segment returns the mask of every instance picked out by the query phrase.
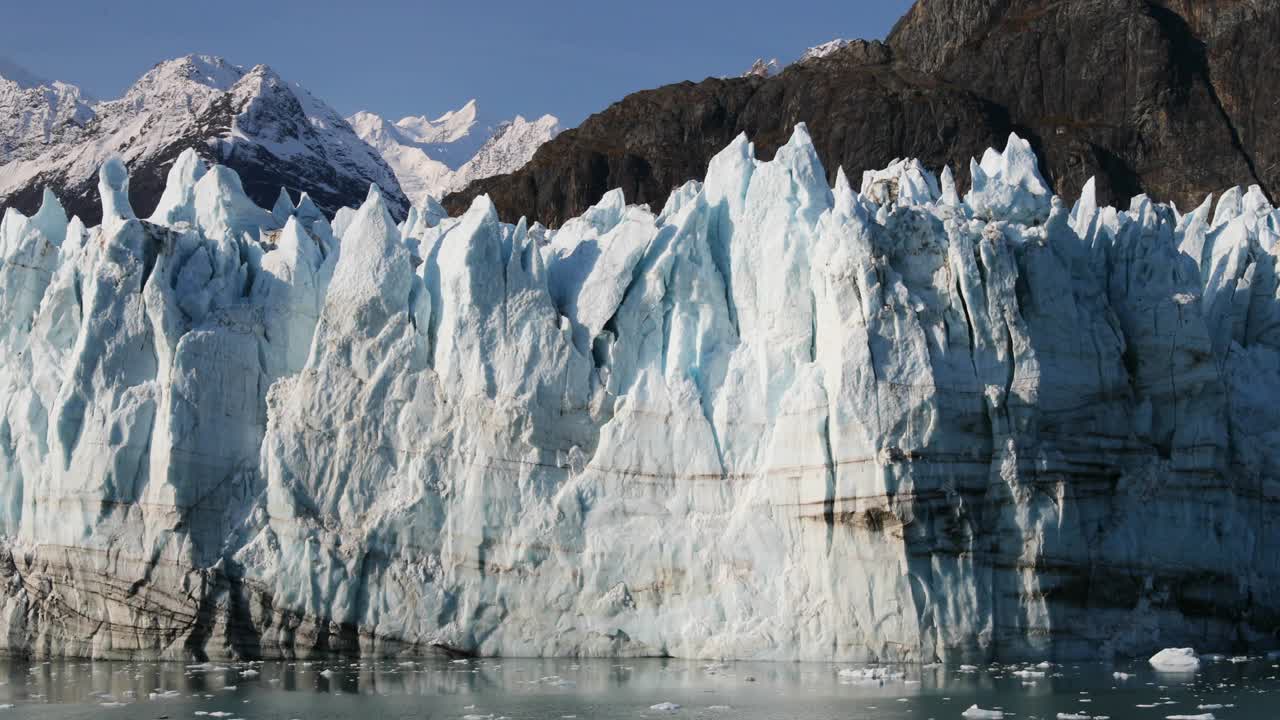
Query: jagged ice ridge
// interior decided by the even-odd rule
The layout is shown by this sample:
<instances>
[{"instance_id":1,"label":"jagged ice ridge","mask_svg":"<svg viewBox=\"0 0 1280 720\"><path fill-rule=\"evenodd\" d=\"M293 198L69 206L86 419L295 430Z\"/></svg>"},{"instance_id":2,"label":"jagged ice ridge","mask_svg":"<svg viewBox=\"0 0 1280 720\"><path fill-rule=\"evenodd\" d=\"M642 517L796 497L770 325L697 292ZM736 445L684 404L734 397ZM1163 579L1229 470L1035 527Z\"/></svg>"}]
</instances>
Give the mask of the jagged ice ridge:
<instances>
[{"instance_id":1,"label":"jagged ice ridge","mask_svg":"<svg viewBox=\"0 0 1280 720\"><path fill-rule=\"evenodd\" d=\"M51 193L33 218L9 210L0 227L0 557L2 642L7 652L110 657L193 657L456 652L515 655L612 655L880 661L1134 654L1169 645L1265 644L1277 612L1276 468L1280 455L1280 332L1276 253L1280 216L1257 190L1233 190L1187 214L1139 197L1127 211L1097 206L1090 186L1072 210L1050 195L1029 145L1016 137L972 166L973 188L961 198L949 169L938 178L912 159L829 188L805 127L767 163L742 136L712 160L705 182L684 184L658 216L614 193L558 230L500 223L487 197L456 219L425 206L397 227L375 186L363 206L327 220L307 198L263 211L247 199L234 173L183 153L153 217L134 218L124 164L112 159L101 168L102 226L69 221Z\"/></svg>"}]
</instances>

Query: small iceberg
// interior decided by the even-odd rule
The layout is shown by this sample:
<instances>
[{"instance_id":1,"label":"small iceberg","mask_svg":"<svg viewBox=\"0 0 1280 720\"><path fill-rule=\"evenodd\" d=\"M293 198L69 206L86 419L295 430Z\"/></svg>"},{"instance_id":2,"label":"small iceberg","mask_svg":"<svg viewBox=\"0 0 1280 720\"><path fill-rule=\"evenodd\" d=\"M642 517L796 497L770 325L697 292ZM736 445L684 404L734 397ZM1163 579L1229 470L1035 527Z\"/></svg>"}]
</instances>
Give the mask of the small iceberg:
<instances>
[{"instance_id":1,"label":"small iceberg","mask_svg":"<svg viewBox=\"0 0 1280 720\"><path fill-rule=\"evenodd\" d=\"M1200 660L1193 648L1169 648L1160 651L1150 658L1149 662L1157 671L1175 673L1194 673L1200 668Z\"/></svg>"}]
</instances>

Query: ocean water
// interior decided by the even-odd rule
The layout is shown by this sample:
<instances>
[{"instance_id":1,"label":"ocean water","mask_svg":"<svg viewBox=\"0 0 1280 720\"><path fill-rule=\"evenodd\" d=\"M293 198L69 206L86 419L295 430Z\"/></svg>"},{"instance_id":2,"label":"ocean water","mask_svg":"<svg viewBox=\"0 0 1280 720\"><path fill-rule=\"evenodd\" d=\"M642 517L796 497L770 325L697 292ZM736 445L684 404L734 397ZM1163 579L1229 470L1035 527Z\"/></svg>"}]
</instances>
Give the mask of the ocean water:
<instances>
[{"instance_id":1,"label":"ocean water","mask_svg":"<svg viewBox=\"0 0 1280 720\"><path fill-rule=\"evenodd\" d=\"M1009 720L1049 720L1108 717L1114 720L1161 720L1168 717L1211 715L1217 720L1276 720L1280 715L1280 663L1257 657L1210 661L1195 675L1174 676L1155 673L1145 662L1040 666L889 666L878 668L846 664L715 663L669 660L507 660L224 663L195 666L172 663L57 661L48 663L0 662L0 718L78 719L121 718L248 720L515 719L540 720L665 718L839 720L960 720L971 706L1002 711ZM1133 675L1117 679L1116 671Z\"/></svg>"}]
</instances>

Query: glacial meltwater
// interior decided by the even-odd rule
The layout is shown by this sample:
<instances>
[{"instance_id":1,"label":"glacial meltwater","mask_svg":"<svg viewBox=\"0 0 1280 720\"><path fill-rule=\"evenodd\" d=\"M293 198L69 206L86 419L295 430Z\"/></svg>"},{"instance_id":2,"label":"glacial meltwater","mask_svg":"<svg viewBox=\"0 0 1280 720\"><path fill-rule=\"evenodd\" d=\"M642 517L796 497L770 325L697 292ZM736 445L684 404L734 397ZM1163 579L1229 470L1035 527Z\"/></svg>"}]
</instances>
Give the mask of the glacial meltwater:
<instances>
[{"instance_id":1,"label":"glacial meltwater","mask_svg":"<svg viewBox=\"0 0 1280 720\"><path fill-rule=\"evenodd\" d=\"M622 718L768 718L804 720L950 720L1007 718L1011 720L1163 720L1170 717L1203 720L1275 720L1280 714L1280 661L1261 657L1208 657L1195 674L1158 674L1144 660L1109 664L1033 664L974 666L866 666L845 664L717 663L676 660L544 660L316 661L200 664L72 661L0 663L0 716L65 720L86 718L260 720L376 720L388 719L547 720Z\"/></svg>"}]
</instances>

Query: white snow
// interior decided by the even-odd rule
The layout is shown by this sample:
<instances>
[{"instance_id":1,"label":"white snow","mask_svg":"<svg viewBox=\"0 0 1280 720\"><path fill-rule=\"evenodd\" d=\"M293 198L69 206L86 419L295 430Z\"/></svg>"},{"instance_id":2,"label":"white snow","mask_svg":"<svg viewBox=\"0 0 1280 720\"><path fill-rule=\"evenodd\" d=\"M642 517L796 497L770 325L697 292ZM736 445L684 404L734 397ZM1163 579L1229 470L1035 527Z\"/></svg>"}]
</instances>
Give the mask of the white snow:
<instances>
[{"instance_id":1,"label":"white snow","mask_svg":"<svg viewBox=\"0 0 1280 720\"><path fill-rule=\"evenodd\" d=\"M415 207L438 200L476 180L517 170L528 162L539 147L557 135L561 129L557 118L547 114L531 122L520 116L491 128L481 144L476 145L477 102L472 100L461 108L433 120L424 116L403 118L393 123L374 113L362 111L351 116L348 121L358 136L378 151L394 171L401 186Z\"/></svg>"},{"instance_id":2,"label":"white snow","mask_svg":"<svg viewBox=\"0 0 1280 720\"><path fill-rule=\"evenodd\" d=\"M750 68L742 74L743 77L754 77L768 78L780 72L782 68L779 62L776 58L768 60L761 58L757 58Z\"/></svg>"},{"instance_id":3,"label":"white snow","mask_svg":"<svg viewBox=\"0 0 1280 720\"><path fill-rule=\"evenodd\" d=\"M27 90L0 77L0 208L8 195L29 185L36 177L62 177L70 185L91 180L109 157L118 156L128 167L159 160L159 156L179 143L201 142L222 157L259 150L300 164L313 164L345 176L379 184L398 193L395 176L375 150L360 140L338 114L299 85L282 80L271 68L261 65L247 70L216 57L191 55L157 64L133 84L120 99L90 103L75 86L59 83ZM214 137L203 125L225 105L231 109L231 126Z\"/></svg>"},{"instance_id":4,"label":"white snow","mask_svg":"<svg viewBox=\"0 0 1280 720\"><path fill-rule=\"evenodd\" d=\"M807 61L826 57L838 51L847 46L851 41L838 38L810 48L805 51L797 61L801 63Z\"/></svg>"}]
</instances>

